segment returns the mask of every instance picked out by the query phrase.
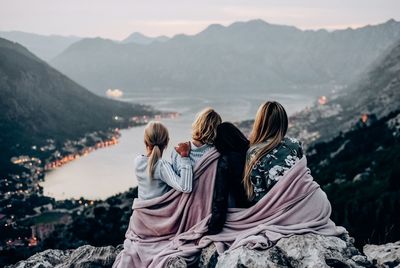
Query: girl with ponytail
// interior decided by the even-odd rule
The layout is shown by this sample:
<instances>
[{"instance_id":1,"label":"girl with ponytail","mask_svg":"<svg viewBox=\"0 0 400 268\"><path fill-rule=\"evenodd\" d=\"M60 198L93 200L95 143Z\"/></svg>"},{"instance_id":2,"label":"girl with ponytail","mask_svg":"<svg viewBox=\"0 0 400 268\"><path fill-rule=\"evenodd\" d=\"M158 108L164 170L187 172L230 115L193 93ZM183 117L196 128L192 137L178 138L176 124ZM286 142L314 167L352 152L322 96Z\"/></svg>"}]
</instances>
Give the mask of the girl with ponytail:
<instances>
[{"instance_id":1,"label":"girl with ponytail","mask_svg":"<svg viewBox=\"0 0 400 268\"><path fill-rule=\"evenodd\" d=\"M268 101L261 105L258 110L250 137L250 147L247 153L247 158L243 181L245 190L248 198L253 204L259 201L276 183L303 155L301 144L298 140L285 136L288 128L288 118L285 109L280 103Z\"/></svg>"},{"instance_id":2,"label":"girl with ponytail","mask_svg":"<svg viewBox=\"0 0 400 268\"><path fill-rule=\"evenodd\" d=\"M192 179L193 175L192 166L189 158L190 146L186 143L179 144L175 149L182 159L182 165L180 166L179 175L175 173L170 163L162 158L163 153L169 142L169 136L167 128L162 123L155 121L150 121L146 127L144 133L144 141L146 148L146 155L139 155L135 160L135 171L138 183L138 198L144 200L157 197L167 192L172 188L178 191L185 192L192 192Z\"/></svg>"}]
</instances>

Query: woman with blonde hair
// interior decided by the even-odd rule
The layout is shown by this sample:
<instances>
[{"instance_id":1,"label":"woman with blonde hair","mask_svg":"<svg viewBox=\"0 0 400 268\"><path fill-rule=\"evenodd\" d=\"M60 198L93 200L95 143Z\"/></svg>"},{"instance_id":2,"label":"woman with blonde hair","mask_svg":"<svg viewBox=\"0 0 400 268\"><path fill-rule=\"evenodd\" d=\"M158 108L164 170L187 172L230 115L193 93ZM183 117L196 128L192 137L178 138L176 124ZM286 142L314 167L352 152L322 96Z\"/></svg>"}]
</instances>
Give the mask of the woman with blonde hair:
<instances>
[{"instance_id":1,"label":"woman with blonde hair","mask_svg":"<svg viewBox=\"0 0 400 268\"><path fill-rule=\"evenodd\" d=\"M135 171L138 183L138 198L142 200L150 199L161 196L172 188L178 191L187 193L192 191L192 179L193 175L192 166L188 157L190 150L189 145L185 143L179 144L181 145L175 149L179 151L181 159L181 163L179 171L179 175L174 172L171 165L168 161L162 159L162 155L169 142L169 136L167 128L162 123L155 121L150 121L146 127L144 133L144 141L146 148L146 154L137 156L135 160Z\"/></svg>"},{"instance_id":2,"label":"woman with blonde hair","mask_svg":"<svg viewBox=\"0 0 400 268\"><path fill-rule=\"evenodd\" d=\"M197 115L195 120L192 125L192 140L188 143L190 147L190 152L188 156L193 167L202 157L204 155L212 149L214 148L214 142L216 138L217 134L217 126L221 124L222 120L220 116L214 109L210 108L206 108ZM179 149L172 152L172 164L174 169L177 174L181 168L182 164L182 157L179 153ZM180 143L178 146L182 145Z\"/></svg>"},{"instance_id":3,"label":"woman with blonde hair","mask_svg":"<svg viewBox=\"0 0 400 268\"><path fill-rule=\"evenodd\" d=\"M284 108L280 103L273 101L267 101L259 107L250 137L250 147L247 153L247 162L243 182L249 200L254 204L260 200L279 180L283 175L303 157L303 152L301 144L298 140L290 137L286 137L288 126L288 119L287 114Z\"/></svg>"}]
</instances>

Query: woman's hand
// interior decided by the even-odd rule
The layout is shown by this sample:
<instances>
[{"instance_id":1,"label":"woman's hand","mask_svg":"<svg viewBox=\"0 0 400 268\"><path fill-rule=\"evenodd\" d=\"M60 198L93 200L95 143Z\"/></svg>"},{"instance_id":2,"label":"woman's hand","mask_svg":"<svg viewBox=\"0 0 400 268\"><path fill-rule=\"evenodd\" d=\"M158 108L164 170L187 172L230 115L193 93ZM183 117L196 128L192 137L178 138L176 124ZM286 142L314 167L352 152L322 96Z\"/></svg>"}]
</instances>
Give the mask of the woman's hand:
<instances>
[{"instance_id":1,"label":"woman's hand","mask_svg":"<svg viewBox=\"0 0 400 268\"><path fill-rule=\"evenodd\" d=\"M190 142L186 142L184 143L180 143L176 146L174 147L177 153L182 157L188 157L190 152Z\"/></svg>"}]
</instances>

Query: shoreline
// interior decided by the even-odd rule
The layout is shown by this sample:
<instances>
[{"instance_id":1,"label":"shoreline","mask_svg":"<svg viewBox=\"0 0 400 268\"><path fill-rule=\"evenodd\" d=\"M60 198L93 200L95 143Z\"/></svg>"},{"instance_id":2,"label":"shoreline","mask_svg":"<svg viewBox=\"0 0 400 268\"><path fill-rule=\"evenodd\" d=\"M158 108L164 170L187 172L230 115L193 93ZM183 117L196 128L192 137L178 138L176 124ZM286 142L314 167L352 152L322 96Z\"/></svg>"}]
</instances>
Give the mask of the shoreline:
<instances>
[{"instance_id":1,"label":"shoreline","mask_svg":"<svg viewBox=\"0 0 400 268\"><path fill-rule=\"evenodd\" d=\"M102 149L112 147L120 143L120 139L122 135L122 131L126 131L138 127L142 127L152 120L170 119L174 120L181 115L177 112L162 112L164 113L157 114L153 116L138 116L131 118L135 125L130 125L126 127L113 129L106 133L106 138L102 140L78 150L73 150L69 149L67 154L62 154L55 158L50 158L46 159L44 167L44 176L40 183L46 182L46 176L50 174L51 172L56 170L83 157L90 155L90 154ZM123 193L126 191L122 191L99 198L94 197L90 198L83 196L77 197L59 198L52 196L47 193L43 193L43 195L53 198L58 201L71 200L78 200L82 199L87 200L103 201L112 196Z\"/></svg>"}]
</instances>

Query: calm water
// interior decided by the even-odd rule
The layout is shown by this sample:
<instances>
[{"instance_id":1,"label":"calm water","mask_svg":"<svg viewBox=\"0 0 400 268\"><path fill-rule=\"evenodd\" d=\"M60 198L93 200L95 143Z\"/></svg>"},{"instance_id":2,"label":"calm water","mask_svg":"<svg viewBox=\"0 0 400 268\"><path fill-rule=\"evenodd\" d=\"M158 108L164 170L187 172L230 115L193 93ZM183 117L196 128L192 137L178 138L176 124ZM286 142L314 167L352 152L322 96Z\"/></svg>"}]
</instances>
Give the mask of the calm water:
<instances>
[{"instance_id":1,"label":"calm water","mask_svg":"<svg viewBox=\"0 0 400 268\"><path fill-rule=\"evenodd\" d=\"M144 126L120 131L122 135L118 144L107 148L101 149L52 171L46 175L45 180L42 184L46 195L59 199L84 197L90 199L103 199L112 195L126 190L136 185L132 162L136 155L144 153L143 136ZM163 120L170 133L171 144L162 158L168 159L174 144L178 142L190 140L190 130L191 124L197 112L205 107L212 107L220 113L224 121L236 121L254 118L258 106L267 99L277 100L285 106L289 114L300 110L311 103L314 100L310 97L296 95L260 94L256 96L239 95L233 96L217 96L212 98L191 96L164 96L157 91L152 94L142 95L140 94L125 96L124 100L153 105L156 109L181 112L182 116L176 119L167 119Z\"/></svg>"}]
</instances>

